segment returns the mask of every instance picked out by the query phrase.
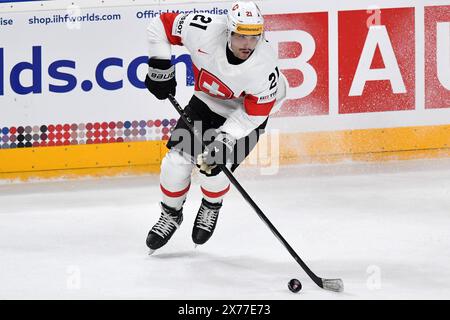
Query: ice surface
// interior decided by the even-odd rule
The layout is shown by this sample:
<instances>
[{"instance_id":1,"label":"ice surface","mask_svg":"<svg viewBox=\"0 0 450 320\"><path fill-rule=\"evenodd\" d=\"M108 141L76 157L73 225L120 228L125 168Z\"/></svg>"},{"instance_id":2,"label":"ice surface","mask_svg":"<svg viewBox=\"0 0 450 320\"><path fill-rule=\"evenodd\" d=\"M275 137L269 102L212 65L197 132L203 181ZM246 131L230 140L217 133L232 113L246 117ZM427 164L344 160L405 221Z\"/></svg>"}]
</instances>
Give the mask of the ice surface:
<instances>
[{"instance_id":1,"label":"ice surface","mask_svg":"<svg viewBox=\"0 0 450 320\"><path fill-rule=\"evenodd\" d=\"M67 181L0 184L0 299L450 299L450 160L427 160L400 162L294 166L281 168L277 175L261 176L258 170L241 168L237 175L238 179L275 226L301 257L318 276L326 278L343 278L345 293L334 293L320 289L312 282L237 191L233 187L225 200L215 234L208 243L195 249L190 236L201 195L196 176L185 207L184 222L171 241L152 256L148 256L145 241L148 230L159 217L159 176L129 177ZM288 290L287 283L292 278L301 279L303 290L295 295Z\"/></svg>"}]
</instances>

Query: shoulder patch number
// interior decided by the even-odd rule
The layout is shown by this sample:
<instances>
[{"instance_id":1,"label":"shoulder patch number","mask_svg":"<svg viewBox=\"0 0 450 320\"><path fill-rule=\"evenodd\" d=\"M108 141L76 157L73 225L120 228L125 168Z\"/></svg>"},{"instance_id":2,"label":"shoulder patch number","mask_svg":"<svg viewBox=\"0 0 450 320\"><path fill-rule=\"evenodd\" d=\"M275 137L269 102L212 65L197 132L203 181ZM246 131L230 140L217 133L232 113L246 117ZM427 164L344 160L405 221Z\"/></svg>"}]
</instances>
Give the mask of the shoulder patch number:
<instances>
[{"instance_id":1,"label":"shoulder patch number","mask_svg":"<svg viewBox=\"0 0 450 320\"><path fill-rule=\"evenodd\" d=\"M207 17L203 15L198 14L193 17L192 22L188 25L199 28L203 30L206 30L208 25L212 20L212 18L211 17Z\"/></svg>"},{"instance_id":2,"label":"shoulder patch number","mask_svg":"<svg viewBox=\"0 0 450 320\"><path fill-rule=\"evenodd\" d=\"M270 83L271 81L270 87L269 89L271 90L277 87L278 80L279 76L279 70L277 66L275 69L276 72L270 74L269 79Z\"/></svg>"}]
</instances>

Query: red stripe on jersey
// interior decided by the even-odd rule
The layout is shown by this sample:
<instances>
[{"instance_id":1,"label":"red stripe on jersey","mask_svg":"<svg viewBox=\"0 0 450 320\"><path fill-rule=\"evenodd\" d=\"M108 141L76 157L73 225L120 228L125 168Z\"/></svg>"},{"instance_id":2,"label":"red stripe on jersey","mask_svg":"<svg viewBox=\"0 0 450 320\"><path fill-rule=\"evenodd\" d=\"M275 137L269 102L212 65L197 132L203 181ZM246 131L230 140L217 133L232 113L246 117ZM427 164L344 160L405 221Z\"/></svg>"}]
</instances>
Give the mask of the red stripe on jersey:
<instances>
[{"instance_id":1,"label":"red stripe on jersey","mask_svg":"<svg viewBox=\"0 0 450 320\"><path fill-rule=\"evenodd\" d=\"M225 189L219 192L211 192L207 190L202 187L201 188L202 191L204 195L210 198L217 198L222 196L227 193L230 189L230 185L227 185L229 186Z\"/></svg>"},{"instance_id":2,"label":"red stripe on jersey","mask_svg":"<svg viewBox=\"0 0 450 320\"><path fill-rule=\"evenodd\" d=\"M276 100L270 101L272 102L262 103L258 103L258 97L253 96L254 95L249 95L249 94L245 96L244 101L244 106L246 111L248 115L255 116L267 116L269 115L272 108L275 104Z\"/></svg>"},{"instance_id":3,"label":"red stripe on jersey","mask_svg":"<svg viewBox=\"0 0 450 320\"><path fill-rule=\"evenodd\" d=\"M160 18L164 26L165 31L168 41L173 45L182 45L181 38L181 37L172 35L172 31L175 18L180 14L178 13L164 13L160 15Z\"/></svg>"},{"instance_id":4,"label":"red stripe on jersey","mask_svg":"<svg viewBox=\"0 0 450 320\"><path fill-rule=\"evenodd\" d=\"M195 85L194 87L195 91L201 91L201 90L198 83L199 77L199 73L200 73L199 69L194 65L196 64L193 64L194 80Z\"/></svg>"},{"instance_id":5,"label":"red stripe on jersey","mask_svg":"<svg viewBox=\"0 0 450 320\"><path fill-rule=\"evenodd\" d=\"M167 196L173 198L175 198L180 197L187 193L190 188L190 184L184 189L180 191L176 192L172 192L166 189L160 184L161 191Z\"/></svg>"}]
</instances>

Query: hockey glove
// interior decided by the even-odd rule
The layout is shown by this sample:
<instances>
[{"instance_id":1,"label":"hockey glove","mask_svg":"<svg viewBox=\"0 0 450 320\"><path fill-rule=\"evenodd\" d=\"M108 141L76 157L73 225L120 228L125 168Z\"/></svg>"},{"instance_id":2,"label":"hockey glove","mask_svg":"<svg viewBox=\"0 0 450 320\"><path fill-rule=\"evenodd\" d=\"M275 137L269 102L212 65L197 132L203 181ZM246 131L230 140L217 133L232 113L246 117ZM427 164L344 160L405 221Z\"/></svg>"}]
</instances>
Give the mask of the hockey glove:
<instances>
[{"instance_id":1,"label":"hockey glove","mask_svg":"<svg viewBox=\"0 0 450 320\"><path fill-rule=\"evenodd\" d=\"M171 64L170 60L166 59L161 59L151 58L148 62L149 67L147 75L145 81L146 86L153 95L160 100L164 100L168 98L169 94L175 95L176 91L175 66Z\"/></svg>"},{"instance_id":2,"label":"hockey glove","mask_svg":"<svg viewBox=\"0 0 450 320\"><path fill-rule=\"evenodd\" d=\"M208 176L213 176L219 174L220 170L217 166L217 164L225 164L231 160L232 155L236 139L230 135L224 132L219 132L218 134L212 142L206 146L204 152L197 157L197 165L202 173Z\"/></svg>"}]
</instances>

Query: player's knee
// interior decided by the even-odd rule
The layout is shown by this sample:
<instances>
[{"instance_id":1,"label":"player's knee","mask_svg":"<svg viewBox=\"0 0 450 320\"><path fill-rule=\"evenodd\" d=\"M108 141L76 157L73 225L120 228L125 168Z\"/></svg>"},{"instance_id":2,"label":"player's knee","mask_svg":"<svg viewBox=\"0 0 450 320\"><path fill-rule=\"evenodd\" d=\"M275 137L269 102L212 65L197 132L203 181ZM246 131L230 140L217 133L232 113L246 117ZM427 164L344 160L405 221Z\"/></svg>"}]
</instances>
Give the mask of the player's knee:
<instances>
[{"instance_id":1,"label":"player's knee","mask_svg":"<svg viewBox=\"0 0 450 320\"><path fill-rule=\"evenodd\" d=\"M191 172L192 172L193 166L192 162L185 156L181 152L171 149L166 155L163 159L161 165L161 175L165 177L166 176L180 176L184 177L186 176L190 176Z\"/></svg>"},{"instance_id":2,"label":"player's knee","mask_svg":"<svg viewBox=\"0 0 450 320\"><path fill-rule=\"evenodd\" d=\"M167 166L176 166L180 165L187 166L191 166L193 162L189 159L187 155L185 155L181 152L175 149L171 149L165 156L162 161L162 167Z\"/></svg>"}]
</instances>

